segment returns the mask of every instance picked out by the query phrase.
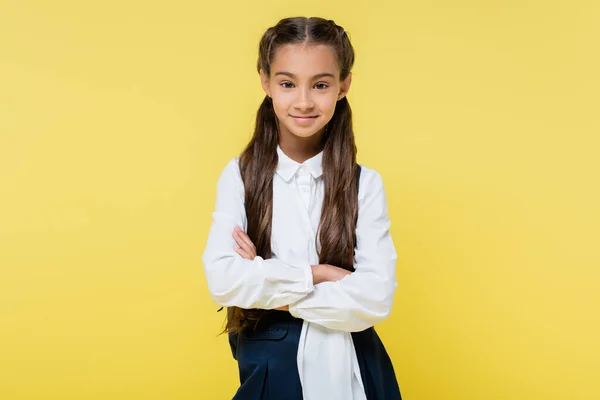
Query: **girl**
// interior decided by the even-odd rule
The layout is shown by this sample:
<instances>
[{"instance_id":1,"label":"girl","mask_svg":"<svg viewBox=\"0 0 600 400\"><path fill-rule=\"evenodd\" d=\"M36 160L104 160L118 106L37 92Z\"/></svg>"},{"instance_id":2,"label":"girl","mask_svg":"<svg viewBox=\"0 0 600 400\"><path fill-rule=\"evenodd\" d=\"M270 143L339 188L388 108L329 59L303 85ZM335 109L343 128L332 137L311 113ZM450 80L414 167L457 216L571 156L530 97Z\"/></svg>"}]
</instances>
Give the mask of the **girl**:
<instances>
[{"instance_id":1,"label":"girl","mask_svg":"<svg viewBox=\"0 0 600 400\"><path fill-rule=\"evenodd\" d=\"M357 165L351 111L346 95L350 87L354 52L347 33L330 19L297 17L284 19L266 31L260 42L257 67L266 96L258 111L254 135L242 154L228 163L218 180L216 207L203 259L210 292L217 304L228 307L226 328L234 358L238 361L241 385L233 399L242 400L364 400L401 399L392 364L373 326L387 318L390 312L396 287L395 273L396 253L389 231L386 196L380 174L372 169Z\"/></svg>"}]
</instances>

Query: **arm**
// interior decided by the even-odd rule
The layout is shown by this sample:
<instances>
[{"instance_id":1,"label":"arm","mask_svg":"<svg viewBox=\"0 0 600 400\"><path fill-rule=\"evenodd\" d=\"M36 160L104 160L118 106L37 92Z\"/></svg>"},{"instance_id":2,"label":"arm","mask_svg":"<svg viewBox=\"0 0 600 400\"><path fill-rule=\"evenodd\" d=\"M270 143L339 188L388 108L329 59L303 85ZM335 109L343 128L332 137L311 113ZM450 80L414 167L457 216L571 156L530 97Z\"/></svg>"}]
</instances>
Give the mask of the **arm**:
<instances>
[{"instance_id":1,"label":"arm","mask_svg":"<svg viewBox=\"0 0 600 400\"><path fill-rule=\"evenodd\" d=\"M357 244L355 252L355 271L336 282L325 282L315 285L314 291L305 297L289 305L289 311L294 316L329 328L351 332L364 330L386 319L390 313L396 288L395 269L397 256L389 230L391 224L388 218L386 197L382 180L380 174L371 169L370 173L363 183L361 176L361 192L366 193L359 201L359 216L356 229L357 237Z\"/></svg>"},{"instance_id":2,"label":"arm","mask_svg":"<svg viewBox=\"0 0 600 400\"><path fill-rule=\"evenodd\" d=\"M338 281L352 272L341 268L326 264L311 265L312 278L315 285L325 281ZM236 227L233 232L232 236L237 244L234 248L235 250L243 259L252 261L256 256L256 248L248 235L240 228ZM289 311L289 305L274 308L277 310Z\"/></svg>"},{"instance_id":3,"label":"arm","mask_svg":"<svg viewBox=\"0 0 600 400\"><path fill-rule=\"evenodd\" d=\"M251 260L245 260L233 249L236 244L232 234L237 225L245 230L247 224L244 202L244 189L237 161L233 160L224 168L217 185L217 199L206 247L202 259L210 293L215 302L223 306L235 306L243 308L252 308L271 309L283 306L303 298L314 289L310 265L290 265L275 259L265 260L258 255Z\"/></svg>"}]
</instances>

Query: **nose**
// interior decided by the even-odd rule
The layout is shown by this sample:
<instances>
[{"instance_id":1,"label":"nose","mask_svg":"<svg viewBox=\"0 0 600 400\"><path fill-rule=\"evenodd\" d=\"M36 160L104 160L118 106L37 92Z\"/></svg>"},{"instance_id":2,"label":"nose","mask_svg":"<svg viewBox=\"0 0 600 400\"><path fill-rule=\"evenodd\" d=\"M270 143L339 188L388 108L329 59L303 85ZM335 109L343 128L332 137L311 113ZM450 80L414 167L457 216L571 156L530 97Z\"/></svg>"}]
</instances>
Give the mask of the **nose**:
<instances>
[{"instance_id":1,"label":"nose","mask_svg":"<svg viewBox=\"0 0 600 400\"><path fill-rule=\"evenodd\" d=\"M294 104L294 107L299 110L303 111L312 109L314 107L314 103L313 103L310 92L310 89L301 89L299 90L298 91L298 95Z\"/></svg>"}]
</instances>

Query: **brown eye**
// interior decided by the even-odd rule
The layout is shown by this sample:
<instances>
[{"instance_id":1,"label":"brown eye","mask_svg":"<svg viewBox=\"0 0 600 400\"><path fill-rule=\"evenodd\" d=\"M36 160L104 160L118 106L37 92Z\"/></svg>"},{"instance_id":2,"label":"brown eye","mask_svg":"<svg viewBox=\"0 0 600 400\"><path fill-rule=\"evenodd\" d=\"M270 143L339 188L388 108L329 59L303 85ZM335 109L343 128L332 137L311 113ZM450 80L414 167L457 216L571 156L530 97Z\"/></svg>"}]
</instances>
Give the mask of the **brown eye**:
<instances>
[{"instance_id":1,"label":"brown eye","mask_svg":"<svg viewBox=\"0 0 600 400\"><path fill-rule=\"evenodd\" d=\"M279 84L281 85L279 86L281 86L285 88L289 88L293 87L293 84L290 82L283 82Z\"/></svg>"},{"instance_id":2,"label":"brown eye","mask_svg":"<svg viewBox=\"0 0 600 400\"><path fill-rule=\"evenodd\" d=\"M318 89L325 89L329 87L330 86L326 83L324 83L320 82L322 83L318 83L314 86Z\"/></svg>"}]
</instances>

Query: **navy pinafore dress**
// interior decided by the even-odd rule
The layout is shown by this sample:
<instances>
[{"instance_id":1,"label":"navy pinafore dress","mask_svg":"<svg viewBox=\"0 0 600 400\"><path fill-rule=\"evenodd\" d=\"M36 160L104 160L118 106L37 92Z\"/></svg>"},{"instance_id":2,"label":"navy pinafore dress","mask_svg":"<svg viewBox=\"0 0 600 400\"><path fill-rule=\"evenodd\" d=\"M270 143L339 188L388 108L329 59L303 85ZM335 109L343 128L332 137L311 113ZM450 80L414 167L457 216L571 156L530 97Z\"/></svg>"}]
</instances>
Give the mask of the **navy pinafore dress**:
<instances>
[{"instance_id":1,"label":"navy pinafore dress","mask_svg":"<svg viewBox=\"0 0 600 400\"><path fill-rule=\"evenodd\" d=\"M273 310L268 312L255 329L245 331L239 334L229 333L229 341L233 356L238 362L240 386L232 400L303 400L302 389L297 367L297 352L303 321L292 316L289 312ZM375 329L371 327L361 332L353 332L352 334L367 400L402 400L392 363Z\"/></svg>"}]
</instances>

